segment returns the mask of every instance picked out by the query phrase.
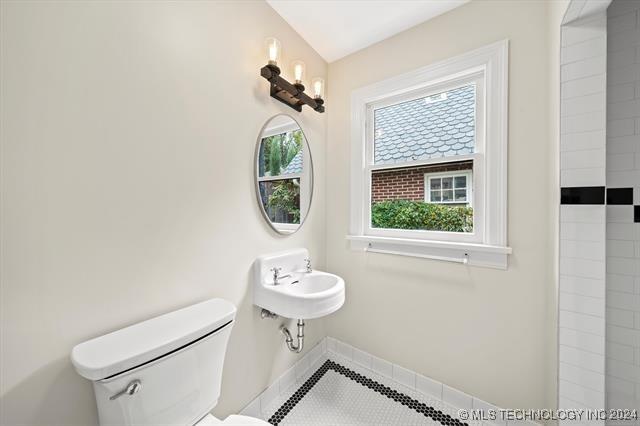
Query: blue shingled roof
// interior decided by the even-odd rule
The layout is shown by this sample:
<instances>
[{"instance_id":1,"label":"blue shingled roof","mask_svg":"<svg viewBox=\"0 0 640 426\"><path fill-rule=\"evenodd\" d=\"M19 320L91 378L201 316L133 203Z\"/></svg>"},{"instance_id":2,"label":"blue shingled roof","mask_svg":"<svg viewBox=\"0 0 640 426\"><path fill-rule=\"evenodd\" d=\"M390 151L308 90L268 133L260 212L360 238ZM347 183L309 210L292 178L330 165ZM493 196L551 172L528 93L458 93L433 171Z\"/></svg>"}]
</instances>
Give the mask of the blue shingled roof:
<instances>
[{"instance_id":1,"label":"blue shingled roof","mask_svg":"<svg viewBox=\"0 0 640 426\"><path fill-rule=\"evenodd\" d=\"M422 98L378 109L374 111L375 152L375 164L388 164L458 155L470 154L474 152L475 134L475 85L469 85L448 91L445 99L434 97Z\"/></svg>"},{"instance_id":2,"label":"blue shingled roof","mask_svg":"<svg viewBox=\"0 0 640 426\"><path fill-rule=\"evenodd\" d=\"M281 175L298 174L302 173L303 167L303 149L300 149L296 155L292 159L284 170L282 170Z\"/></svg>"}]
</instances>

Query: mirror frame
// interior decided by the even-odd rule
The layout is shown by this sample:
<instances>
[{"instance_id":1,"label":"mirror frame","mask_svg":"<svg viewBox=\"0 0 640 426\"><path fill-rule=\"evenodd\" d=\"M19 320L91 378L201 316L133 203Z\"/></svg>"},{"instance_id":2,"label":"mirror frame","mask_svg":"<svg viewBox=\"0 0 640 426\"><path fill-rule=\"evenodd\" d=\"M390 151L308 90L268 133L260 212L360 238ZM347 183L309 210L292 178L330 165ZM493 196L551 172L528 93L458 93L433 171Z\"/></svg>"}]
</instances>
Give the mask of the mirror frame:
<instances>
[{"instance_id":1,"label":"mirror frame","mask_svg":"<svg viewBox=\"0 0 640 426\"><path fill-rule=\"evenodd\" d=\"M281 235L285 236L295 234L304 224L310 213L311 207L313 200L314 184L315 180L314 175L314 168L311 149L307 136L299 122L295 118L288 114L282 113L278 113L268 118L260 129L257 140L254 155L254 177L256 197L261 214L272 230ZM295 230L290 231L278 229L269 217L262 203L262 200L260 195L259 168L258 162L260 149L264 133L269 123L278 116L284 116L289 118L297 124L304 137L304 142L307 148L309 155L310 175L310 187L309 202L306 215L300 218L300 222Z\"/></svg>"}]
</instances>

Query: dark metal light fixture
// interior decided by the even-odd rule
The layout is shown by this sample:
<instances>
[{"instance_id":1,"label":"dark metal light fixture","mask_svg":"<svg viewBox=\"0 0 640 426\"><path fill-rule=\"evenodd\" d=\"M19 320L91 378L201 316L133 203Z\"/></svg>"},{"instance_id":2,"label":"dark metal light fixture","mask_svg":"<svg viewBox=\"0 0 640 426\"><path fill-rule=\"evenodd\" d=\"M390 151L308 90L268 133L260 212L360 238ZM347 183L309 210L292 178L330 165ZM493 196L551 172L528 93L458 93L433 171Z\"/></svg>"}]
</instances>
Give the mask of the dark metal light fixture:
<instances>
[{"instance_id":1,"label":"dark metal light fixture","mask_svg":"<svg viewBox=\"0 0 640 426\"><path fill-rule=\"evenodd\" d=\"M324 81L320 78L314 78L312 81L314 92L314 98L312 98L305 93L305 88L302 83L305 67L303 61L295 61L293 64L294 69L295 83L290 83L280 75L281 71L277 63L280 57L280 42L274 38L270 38L266 40L268 56L268 64L261 69L261 76L265 78L270 84L270 96L301 113L304 104L321 113L325 112L324 103L322 97L324 89Z\"/></svg>"}]
</instances>

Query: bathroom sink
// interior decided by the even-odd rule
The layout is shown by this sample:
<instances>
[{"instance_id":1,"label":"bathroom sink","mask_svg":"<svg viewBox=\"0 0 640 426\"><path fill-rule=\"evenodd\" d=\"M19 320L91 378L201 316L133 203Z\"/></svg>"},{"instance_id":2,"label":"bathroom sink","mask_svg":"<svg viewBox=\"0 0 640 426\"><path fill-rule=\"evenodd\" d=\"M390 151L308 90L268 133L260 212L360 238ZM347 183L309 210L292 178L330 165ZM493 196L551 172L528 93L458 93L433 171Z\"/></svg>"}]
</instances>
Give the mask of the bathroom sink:
<instances>
[{"instance_id":1,"label":"bathroom sink","mask_svg":"<svg viewBox=\"0 0 640 426\"><path fill-rule=\"evenodd\" d=\"M304 319L311 319L321 317L332 313L339 309L344 303L345 297L345 284L342 278L333 274L316 270L307 271L305 259L308 259L308 252L304 249L298 249L259 257L254 264L255 281L254 286L254 304L273 313L287 318ZM273 268L280 268L279 273L280 277L274 285Z\"/></svg>"},{"instance_id":2,"label":"bathroom sink","mask_svg":"<svg viewBox=\"0 0 640 426\"><path fill-rule=\"evenodd\" d=\"M310 297L316 297L321 296L326 292L335 289L339 285L343 289L344 285L341 278L335 275L318 271L313 271L313 272L294 275L295 279L291 281L290 285L284 286L280 285L276 288L283 291Z\"/></svg>"}]
</instances>

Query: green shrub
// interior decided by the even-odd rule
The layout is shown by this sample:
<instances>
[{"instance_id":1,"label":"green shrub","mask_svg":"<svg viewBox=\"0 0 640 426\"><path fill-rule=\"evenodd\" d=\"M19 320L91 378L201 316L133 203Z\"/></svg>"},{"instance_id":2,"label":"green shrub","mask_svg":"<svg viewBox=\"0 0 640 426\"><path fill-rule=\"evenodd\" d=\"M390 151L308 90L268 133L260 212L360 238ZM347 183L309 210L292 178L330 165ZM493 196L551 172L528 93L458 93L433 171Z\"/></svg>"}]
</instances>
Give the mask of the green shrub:
<instances>
[{"instance_id":1,"label":"green shrub","mask_svg":"<svg viewBox=\"0 0 640 426\"><path fill-rule=\"evenodd\" d=\"M453 206L405 200L394 200L375 203L372 206L372 226L376 228L401 229L410 229L455 232L473 232L473 209L469 207Z\"/></svg>"},{"instance_id":2,"label":"green shrub","mask_svg":"<svg viewBox=\"0 0 640 426\"><path fill-rule=\"evenodd\" d=\"M281 180L275 185L272 194L268 197L268 207L283 209L282 210L292 217L292 223L299 223L300 219L300 196L299 198L300 191L299 184L296 179Z\"/></svg>"}]
</instances>

